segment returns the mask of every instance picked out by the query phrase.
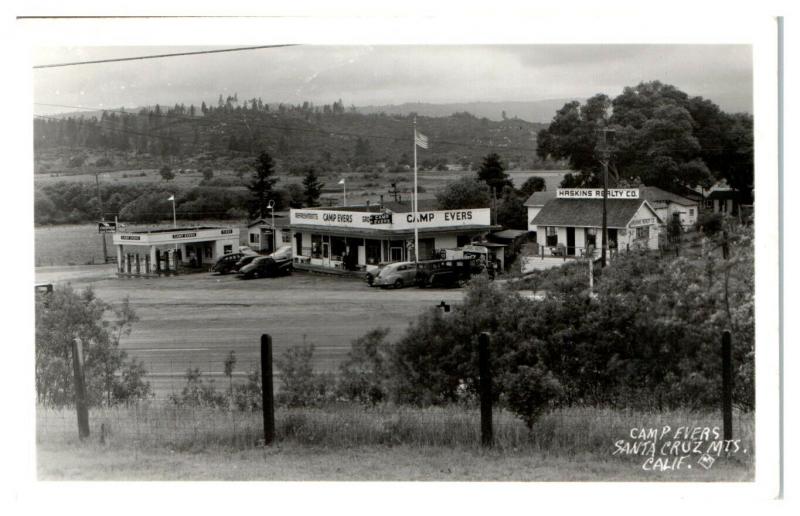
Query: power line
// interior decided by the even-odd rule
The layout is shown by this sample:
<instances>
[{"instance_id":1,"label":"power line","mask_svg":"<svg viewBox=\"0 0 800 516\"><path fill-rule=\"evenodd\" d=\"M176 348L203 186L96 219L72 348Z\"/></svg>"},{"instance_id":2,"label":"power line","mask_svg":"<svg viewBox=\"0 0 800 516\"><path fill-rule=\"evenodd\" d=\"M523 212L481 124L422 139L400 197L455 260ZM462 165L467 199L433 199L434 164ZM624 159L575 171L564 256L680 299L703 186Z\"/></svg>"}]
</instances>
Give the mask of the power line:
<instances>
[{"instance_id":1,"label":"power line","mask_svg":"<svg viewBox=\"0 0 800 516\"><path fill-rule=\"evenodd\" d=\"M33 68L36 69L62 67L90 64L97 64L140 60L157 59L162 58L220 53L245 51L296 46L298 44L279 44L275 45L268 45L211 50L196 51L173 53L159 54L120 58L113 58L97 60L71 62L42 65L34 65Z\"/></svg>"}]
</instances>

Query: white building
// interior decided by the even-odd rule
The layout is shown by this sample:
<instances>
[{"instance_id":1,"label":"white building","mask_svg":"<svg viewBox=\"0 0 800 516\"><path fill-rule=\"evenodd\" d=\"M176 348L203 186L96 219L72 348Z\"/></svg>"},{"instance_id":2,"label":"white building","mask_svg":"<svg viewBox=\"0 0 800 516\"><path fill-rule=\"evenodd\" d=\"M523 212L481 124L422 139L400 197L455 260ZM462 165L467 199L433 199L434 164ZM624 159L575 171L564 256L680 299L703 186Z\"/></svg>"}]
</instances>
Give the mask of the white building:
<instances>
[{"instance_id":1,"label":"white building","mask_svg":"<svg viewBox=\"0 0 800 516\"><path fill-rule=\"evenodd\" d=\"M213 265L219 257L235 251L239 245L239 229L235 227L185 227L183 228L157 229L146 231L120 232L113 235L113 243L116 247L117 255L118 272L133 274L155 274L167 271L174 271L178 264L201 268Z\"/></svg>"},{"instance_id":2,"label":"white building","mask_svg":"<svg viewBox=\"0 0 800 516\"><path fill-rule=\"evenodd\" d=\"M595 256L599 254L602 243L602 198L596 197L588 198L556 198L549 201L539 210L530 222L537 234L538 254L542 256L585 256L588 249L593 248ZM658 249L659 235L663 222L651 205L646 200L637 198L608 198L607 203L607 222L609 246L612 252L638 248L642 249Z\"/></svg>"},{"instance_id":3,"label":"white building","mask_svg":"<svg viewBox=\"0 0 800 516\"><path fill-rule=\"evenodd\" d=\"M290 226L294 239L293 246L296 266L311 268L317 267L334 269L363 270L366 266L414 259L414 234L415 222L410 202L389 202L382 205L353 206L328 208L291 209L290 214ZM471 243L497 227L491 224L489 208L477 209L437 210L432 201L419 201L416 225L419 236L419 260L437 257L441 250L458 248Z\"/></svg>"},{"instance_id":4,"label":"white building","mask_svg":"<svg viewBox=\"0 0 800 516\"><path fill-rule=\"evenodd\" d=\"M687 198L661 189L656 187L650 187L640 186L641 197L648 201L651 206L656 212L664 223L669 224L676 215L685 231L696 224L698 218L700 207L698 202Z\"/></svg>"}]
</instances>

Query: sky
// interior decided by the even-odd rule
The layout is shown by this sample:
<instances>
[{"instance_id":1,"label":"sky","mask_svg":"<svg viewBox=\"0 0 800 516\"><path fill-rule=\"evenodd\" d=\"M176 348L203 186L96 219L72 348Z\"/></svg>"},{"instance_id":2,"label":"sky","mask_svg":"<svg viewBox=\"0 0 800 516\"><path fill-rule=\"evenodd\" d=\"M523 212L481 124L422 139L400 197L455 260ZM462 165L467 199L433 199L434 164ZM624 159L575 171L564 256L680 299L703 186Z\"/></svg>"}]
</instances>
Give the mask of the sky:
<instances>
[{"instance_id":1,"label":"sky","mask_svg":"<svg viewBox=\"0 0 800 516\"><path fill-rule=\"evenodd\" d=\"M751 46L745 45L494 45L406 46L300 46L34 70L34 102L94 108L131 108L152 105L216 103L219 94L238 94L239 100L260 97L266 102L327 104L342 99L346 106L398 104L409 102L444 103L483 101L528 101L569 98L585 98L601 92L613 97L642 81L658 80L674 85L689 94L702 96L716 102L723 110L752 112L753 80ZM34 50L33 65L214 49L223 47L40 47ZM59 107L35 106L36 115L70 110Z\"/></svg>"}]
</instances>

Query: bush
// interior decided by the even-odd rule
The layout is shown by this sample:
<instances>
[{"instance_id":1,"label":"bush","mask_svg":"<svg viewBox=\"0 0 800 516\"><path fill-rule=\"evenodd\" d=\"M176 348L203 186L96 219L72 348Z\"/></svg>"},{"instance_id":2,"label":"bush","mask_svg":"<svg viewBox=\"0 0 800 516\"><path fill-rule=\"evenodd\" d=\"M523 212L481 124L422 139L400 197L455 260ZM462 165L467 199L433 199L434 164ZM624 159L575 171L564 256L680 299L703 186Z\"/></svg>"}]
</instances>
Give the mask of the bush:
<instances>
[{"instance_id":1,"label":"bush","mask_svg":"<svg viewBox=\"0 0 800 516\"><path fill-rule=\"evenodd\" d=\"M126 299L115 308L96 297L90 287L79 293L67 286L57 288L45 297L39 296L36 300L35 380L38 401L46 405L63 406L72 404L74 395L72 363L72 342L76 337L82 341L87 395L90 406L111 405L150 397L150 384L143 380L146 372L141 362L127 360L127 353L119 348L119 339L130 332L132 325L138 318Z\"/></svg>"},{"instance_id":2,"label":"bush","mask_svg":"<svg viewBox=\"0 0 800 516\"><path fill-rule=\"evenodd\" d=\"M277 397L278 403L290 407L299 407L316 406L333 399L334 393L334 380L331 374L318 374L313 372L312 360L315 347L311 342L310 344L287 348L275 362L281 373L280 378L282 387Z\"/></svg>"},{"instance_id":3,"label":"bush","mask_svg":"<svg viewBox=\"0 0 800 516\"><path fill-rule=\"evenodd\" d=\"M390 330L386 329L378 328L351 342L351 349L348 353L347 357L340 367L340 375L338 389L339 397L361 403L374 405L385 400L388 396L388 370L389 352L388 345L385 340Z\"/></svg>"},{"instance_id":4,"label":"bush","mask_svg":"<svg viewBox=\"0 0 800 516\"><path fill-rule=\"evenodd\" d=\"M161 176L164 181L170 181L175 178L175 175L172 169L168 166L163 166L159 171L159 172Z\"/></svg>"},{"instance_id":5,"label":"bush","mask_svg":"<svg viewBox=\"0 0 800 516\"><path fill-rule=\"evenodd\" d=\"M183 407L224 407L228 406L228 399L222 394L217 392L213 379L206 383L202 380L200 372L198 368L193 369L189 368L185 374L186 383L180 395L171 394L168 399L175 405Z\"/></svg>"},{"instance_id":6,"label":"bush","mask_svg":"<svg viewBox=\"0 0 800 516\"><path fill-rule=\"evenodd\" d=\"M698 231L703 231L704 234L708 236L713 236L722 230L724 216L720 213L709 213L711 214L704 213L699 216L696 225Z\"/></svg>"},{"instance_id":7,"label":"bush","mask_svg":"<svg viewBox=\"0 0 800 516\"><path fill-rule=\"evenodd\" d=\"M540 417L563 393L561 385L551 372L538 365L531 367L522 365L515 373L509 373L503 382L505 386L505 401L509 408L524 421L529 430L532 430L534 424Z\"/></svg>"}]
</instances>

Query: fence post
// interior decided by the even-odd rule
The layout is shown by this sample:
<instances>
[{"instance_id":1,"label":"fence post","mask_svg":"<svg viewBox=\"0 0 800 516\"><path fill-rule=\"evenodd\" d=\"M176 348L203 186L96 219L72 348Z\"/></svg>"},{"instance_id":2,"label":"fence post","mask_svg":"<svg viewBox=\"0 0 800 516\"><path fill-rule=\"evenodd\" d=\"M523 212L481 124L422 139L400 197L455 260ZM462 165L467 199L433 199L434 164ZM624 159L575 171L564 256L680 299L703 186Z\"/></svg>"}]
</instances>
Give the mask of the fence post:
<instances>
[{"instance_id":1,"label":"fence post","mask_svg":"<svg viewBox=\"0 0 800 516\"><path fill-rule=\"evenodd\" d=\"M265 446L271 445L274 441L275 429L273 388L272 361L272 340L270 335L266 334L262 334L261 339L261 363L262 385L262 402L264 441Z\"/></svg>"},{"instance_id":2,"label":"fence post","mask_svg":"<svg viewBox=\"0 0 800 516\"><path fill-rule=\"evenodd\" d=\"M493 443L492 412L492 380L490 368L490 352L489 348L490 338L488 332L482 332L479 336L479 360L480 394L481 430L481 444L486 447L491 447Z\"/></svg>"},{"instance_id":3,"label":"fence post","mask_svg":"<svg viewBox=\"0 0 800 516\"><path fill-rule=\"evenodd\" d=\"M81 440L88 438L90 434L84 377L82 346L79 339L74 338L72 342L72 351L74 380L75 402L77 415L78 433Z\"/></svg>"},{"instance_id":4,"label":"fence post","mask_svg":"<svg viewBox=\"0 0 800 516\"><path fill-rule=\"evenodd\" d=\"M721 350L722 358L722 401L723 423L723 438L726 440L732 440L732 360L731 337L730 331L725 330L722 335L722 346Z\"/></svg>"}]
</instances>

